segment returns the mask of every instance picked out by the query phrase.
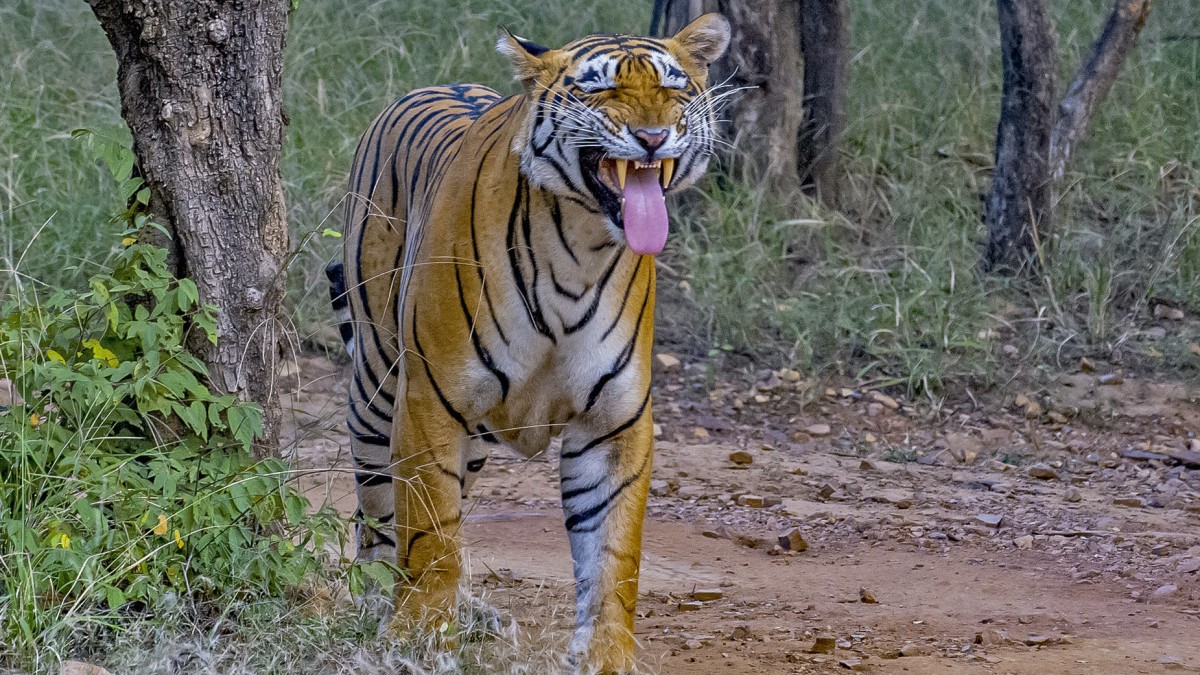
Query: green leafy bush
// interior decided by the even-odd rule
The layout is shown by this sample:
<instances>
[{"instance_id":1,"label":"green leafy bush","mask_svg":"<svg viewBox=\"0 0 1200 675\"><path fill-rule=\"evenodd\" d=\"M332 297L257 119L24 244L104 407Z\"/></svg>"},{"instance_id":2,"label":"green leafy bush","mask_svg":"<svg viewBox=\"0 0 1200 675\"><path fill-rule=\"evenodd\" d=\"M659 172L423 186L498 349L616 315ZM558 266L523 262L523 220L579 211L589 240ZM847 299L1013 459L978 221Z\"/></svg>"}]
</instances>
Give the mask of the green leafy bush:
<instances>
[{"instance_id":1,"label":"green leafy bush","mask_svg":"<svg viewBox=\"0 0 1200 675\"><path fill-rule=\"evenodd\" d=\"M217 340L215 310L199 305L196 285L169 272L164 249L137 242L133 234L148 225L136 211L140 185L130 182L128 164L113 170L134 207L122 217L135 227L121 234L123 246L110 269L92 275L85 289L47 289L26 278L0 307L0 377L11 381L10 405L0 409L0 666L40 663L47 644L57 644L85 624L119 625L117 618L149 608L163 596L229 600L281 595L323 568L323 543L344 533L332 511L309 516L309 503L290 483L285 461L256 458L251 444L262 431L262 409L208 389L204 364L186 349L188 340Z\"/></svg>"}]
</instances>

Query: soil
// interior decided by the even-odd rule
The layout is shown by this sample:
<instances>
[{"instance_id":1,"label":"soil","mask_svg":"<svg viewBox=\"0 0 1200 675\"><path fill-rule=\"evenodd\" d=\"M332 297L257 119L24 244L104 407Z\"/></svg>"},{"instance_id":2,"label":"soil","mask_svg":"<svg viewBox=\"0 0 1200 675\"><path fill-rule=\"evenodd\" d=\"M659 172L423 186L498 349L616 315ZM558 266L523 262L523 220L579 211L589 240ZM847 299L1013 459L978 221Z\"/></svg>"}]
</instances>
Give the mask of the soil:
<instances>
[{"instance_id":1,"label":"soil","mask_svg":"<svg viewBox=\"0 0 1200 675\"><path fill-rule=\"evenodd\" d=\"M645 671L668 673L1027 673L1032 674L1200 672L1200 444L1200 392L1187 386L1086 371L1052 377L1027 394L992 400L970 398L957 406L916 405L881 392L806 381L791 371L759 372L729 385L711 386L712 372L694 363L656 375L656 420L661 427L645 534L638 627ZM556 462L552 452L534 460L494 455L471 497L465 535L474 591L532 635L566 643L573 618L571 564L559 506ZM292 374L299 392L287 398L291 436L310 496L330 501L347 516L354 510L353 483L343 422L344 368L318 357L302 357ZM830 653L813 653L815 644L830 644Z\"/></svg>"}]
</instances>

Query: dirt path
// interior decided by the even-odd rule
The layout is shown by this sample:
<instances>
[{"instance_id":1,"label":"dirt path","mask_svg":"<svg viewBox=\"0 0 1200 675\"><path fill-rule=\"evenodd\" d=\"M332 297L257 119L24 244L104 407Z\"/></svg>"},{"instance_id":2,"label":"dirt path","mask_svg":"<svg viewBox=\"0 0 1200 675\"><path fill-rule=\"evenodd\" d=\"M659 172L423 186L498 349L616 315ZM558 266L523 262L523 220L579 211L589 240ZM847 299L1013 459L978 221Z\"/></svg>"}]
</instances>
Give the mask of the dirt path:
<instances>
[{"instance_id":1,"label":"dirt path","mask_svg":"<svg viewBox=\"0 0 1200 675\"><path fill-rule=\"evenodd\" d=\"M638 634L648 671L668 673L815 673L857 671L885 673L1200 673L1200 472L1168 459L1169 452L1185 453L1198 420L1195 394L1184 387L1131 382L1123 387L1093 388L1091 376L1066 376L1023 400L943 413L939 421L922 420L916 411L885 396L852 390L815 393L768 374L757 388L700 394L689 374L662 376L656 397L662 428L645 539ZM571 564L560 512L555 461L495 457L475 490L465 534L476 592L541 639L565 642L571 623ZM344 514L353 511L353 485L339 417L345 388L337 368L320 359L302 360L302 392L289 401L301 464L319 470L303 479L311 495L328 497ZM804 552L782 550L777 537L794 530L806 543ZM831 654L809 653L818 636L831 636L837 645ZM717 599L694 602L696 589L720 591Z\"/></svg>"}]
</instances>

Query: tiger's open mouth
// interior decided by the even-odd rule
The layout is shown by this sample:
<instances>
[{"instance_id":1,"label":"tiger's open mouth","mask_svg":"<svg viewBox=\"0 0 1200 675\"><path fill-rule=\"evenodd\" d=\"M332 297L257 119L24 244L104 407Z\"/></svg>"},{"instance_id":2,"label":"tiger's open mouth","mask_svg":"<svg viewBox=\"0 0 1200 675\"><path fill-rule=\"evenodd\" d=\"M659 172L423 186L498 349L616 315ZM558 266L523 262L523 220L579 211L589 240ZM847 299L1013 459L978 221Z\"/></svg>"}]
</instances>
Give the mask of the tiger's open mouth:
<instances>
[{"instance_id":1,"label":"tiger's open mouth","mask_svg":"<svg viewBox=\"0 0 1200 675\"><path fill-rule=\"evenodd\" d=\"M650 162L609 157L597 151L580 154L583 166L593 171L584 171L585 181L599 202L606 216L623 230L627 244L635 253L652 255L661 252L667 237L669 227L664 191L671 185L676 164L676 158L661 158Z\"/></svg>"}]
</instances>

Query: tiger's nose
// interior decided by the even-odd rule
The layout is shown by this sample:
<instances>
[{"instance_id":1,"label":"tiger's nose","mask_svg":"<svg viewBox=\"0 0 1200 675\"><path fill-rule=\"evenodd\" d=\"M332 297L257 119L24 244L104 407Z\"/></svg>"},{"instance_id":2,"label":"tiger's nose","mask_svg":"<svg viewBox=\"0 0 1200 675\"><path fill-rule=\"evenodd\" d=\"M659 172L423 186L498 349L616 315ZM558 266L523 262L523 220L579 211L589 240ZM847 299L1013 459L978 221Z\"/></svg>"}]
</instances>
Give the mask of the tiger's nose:
<instances>
[{"instance_id":1,"label":"tiger's nose","mask_svg":"<svg viewBox=\"0 0 1200 675\"><path fill-rule=\"evenodd\" d=\"M663 145L669 134L669 129L639 129L634 132L635 137L642 146L649 152L653 152Z\"/></svg>"}]
</instances>

